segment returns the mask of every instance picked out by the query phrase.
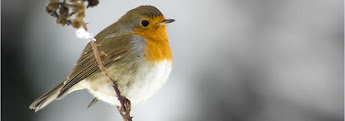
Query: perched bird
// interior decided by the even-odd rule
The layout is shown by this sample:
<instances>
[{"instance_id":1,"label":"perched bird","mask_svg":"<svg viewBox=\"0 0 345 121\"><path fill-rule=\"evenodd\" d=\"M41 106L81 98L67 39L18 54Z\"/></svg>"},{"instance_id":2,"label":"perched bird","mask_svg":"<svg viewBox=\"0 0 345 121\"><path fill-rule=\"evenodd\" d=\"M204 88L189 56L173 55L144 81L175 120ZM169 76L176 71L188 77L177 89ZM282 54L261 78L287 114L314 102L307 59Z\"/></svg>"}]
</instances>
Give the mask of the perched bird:
<instances>
[{"instance_id":1,"label":"perched bird","mask_svg":"<svg viewBox=\"0 0 345 121\"><path fill-rule=\"evenodd\" d=\"M140 6L129 11L116 22L103 30L95 36L100 57L109 75L117 84L122 96L131 101L131 106L144 102L152 96L165 84L172 69L172 55L166 31L166 24L176 21L173 19L166 19L160 11L155 6ZM53 101L61 99L68 94L76 90L87 89L95 98L90 104L89 106L100 100L115 106L120 106L117 96L113 88L107 80L106 76L101 72L96 62L94 54L90 42L82 52L81 56L77 61L73 69L63 82L33 102L29 108L37 111L43 108Z\"/></svg>"}]
</instances>

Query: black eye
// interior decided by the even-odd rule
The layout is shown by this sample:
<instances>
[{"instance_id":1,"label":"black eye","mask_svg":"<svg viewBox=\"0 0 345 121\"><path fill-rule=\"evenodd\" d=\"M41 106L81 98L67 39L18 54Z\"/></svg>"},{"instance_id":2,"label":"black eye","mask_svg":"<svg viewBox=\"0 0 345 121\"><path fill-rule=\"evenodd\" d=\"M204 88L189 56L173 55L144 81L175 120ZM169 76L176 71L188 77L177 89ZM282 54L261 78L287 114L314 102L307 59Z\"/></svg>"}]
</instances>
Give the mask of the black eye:
<instances>
[{"instance_id":1,"label":"black eye","mask_svg":"<svg viewBox=\"0 0 345 121\"><path fill-rule=\"evenodd\" d=\"M142 20L144 21L141 21L142 26L146 27L147 25L148 27L149 23L147 20Z\"/></svg>"}]
</instances>

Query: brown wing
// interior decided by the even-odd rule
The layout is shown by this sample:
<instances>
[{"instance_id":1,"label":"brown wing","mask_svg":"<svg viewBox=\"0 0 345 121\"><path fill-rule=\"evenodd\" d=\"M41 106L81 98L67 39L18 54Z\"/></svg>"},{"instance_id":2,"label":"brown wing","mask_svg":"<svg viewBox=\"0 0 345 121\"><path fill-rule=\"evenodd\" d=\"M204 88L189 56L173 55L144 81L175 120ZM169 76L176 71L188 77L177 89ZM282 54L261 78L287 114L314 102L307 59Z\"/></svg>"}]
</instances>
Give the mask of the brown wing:
<instances>
[{"instance_id":1,"label":"brown wing","mask_svg":"<svg viewBox=\"0 0 345 121\"><path fill-rule=\"evenodd\" d=\"M67 78L66 78L64 82L64 86L61 89L59 94L57 98L59 98L65 94L71 87L78 83L92 74L100 71L96 62L92 48L90 44L90 42L85 48L81 56L77 62L74 68ZM105 67L123 56L125 56L125 54L130 48L130 40L132 39L130 35L125 35L119 37L119 36L108 38L106 38L106 40L95 41L98 46L98 51L101 59Z\"/></svg>"}]
</instances>

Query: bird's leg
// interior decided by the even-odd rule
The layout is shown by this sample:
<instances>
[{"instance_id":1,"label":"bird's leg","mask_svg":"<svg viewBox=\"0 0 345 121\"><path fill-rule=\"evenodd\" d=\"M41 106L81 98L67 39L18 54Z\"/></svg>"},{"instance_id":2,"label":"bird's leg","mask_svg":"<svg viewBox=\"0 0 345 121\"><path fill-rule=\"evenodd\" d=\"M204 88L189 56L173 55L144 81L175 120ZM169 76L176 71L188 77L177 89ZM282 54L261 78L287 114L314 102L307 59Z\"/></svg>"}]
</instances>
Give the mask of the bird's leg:
<instances>
[{"instance_id":1,"label":"bird's leg","mask_svg":"<svg viewBox=\"0 0 345 121\"><path fill-rule=\"evenodd\" d=\"M119 111L121 115L122 116L124 121L128 121L126 115L125 117L125 112L122 110L124 109L119 106L116 106L116 107Z\"/></svg>"},{"instance_id":2,"label":"bird's leg","mask_svg":"<svg viewBox=\"0 0 345 121\"><path fill-rule=\"evenodd\" d=\"M132 121L132 117L130 115L131 108L131 104L130 99L129 101L126 97L122 97L123 101L123 106L124 106L122 110L125 112L123 114L125 115L123 116L127 118L127 121Z\"/></svg>"},{"instance_id":3,"label":"bird's leg","mask_svg":"<svg viewBox=\"0 0 345 121\"><path fill-rule=\"evenodd\" d=\"M131 104L130 99L129 101L126 97L122 98L124 99L124 104L127 112L130 112L131 110Z\"/></svg>"},{"instance_id":4,"label":"bird's leg","mask_svg":"<svg viewBox=\"0 0 345 121\"><path fill-rule=\"evenodd\" d=\"M126 107L123 107L127 109L125 109L127 117L126 115L126 117L131 119L128 119L131 121L133 117L130 116L131 108L131 104L130 99L129 101L126 97L122 98L124 99L124 106Z\"/></svg>"}]
</instances>

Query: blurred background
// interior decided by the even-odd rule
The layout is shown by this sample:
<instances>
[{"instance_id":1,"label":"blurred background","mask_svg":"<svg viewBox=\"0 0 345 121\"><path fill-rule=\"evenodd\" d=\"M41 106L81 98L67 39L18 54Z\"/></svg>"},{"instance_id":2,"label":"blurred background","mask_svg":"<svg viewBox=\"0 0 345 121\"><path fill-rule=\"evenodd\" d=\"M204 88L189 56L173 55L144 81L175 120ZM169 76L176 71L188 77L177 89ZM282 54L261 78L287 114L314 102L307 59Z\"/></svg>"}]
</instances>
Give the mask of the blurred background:
<instances>
[{"instance_id":1,"label":"blurred background","mask_svg":"<svg viewBox=\"0 0 345 121\"><path fill-rule=\"evenodd\" d=\"M100 0L100 4L96 7L87 9L85 21L89 22L88 28L95 34L116 21L129 10L141 5L153 5L160 9L166 18L172 18L177 21L167 26L174 62L173 70L167 83L158 93L146 102L133 108L134 121L272 121L344 121L344 107L344 19L343 0L187 0ZM54 23L56 19L48 15L45 11L45 6L49 0L1 0L1 7L1 55L1 100L1 115L3 121L123 121L116 108L103 102L99 102L89 109L85 109L93 98L86 90L74 92L63 99L53 102L45 108L36 113L28 108L33 101L59 83L68 75L87 42L75 38L75 30L70 27L62 27Z\"/></svg>"}]
</instances>

